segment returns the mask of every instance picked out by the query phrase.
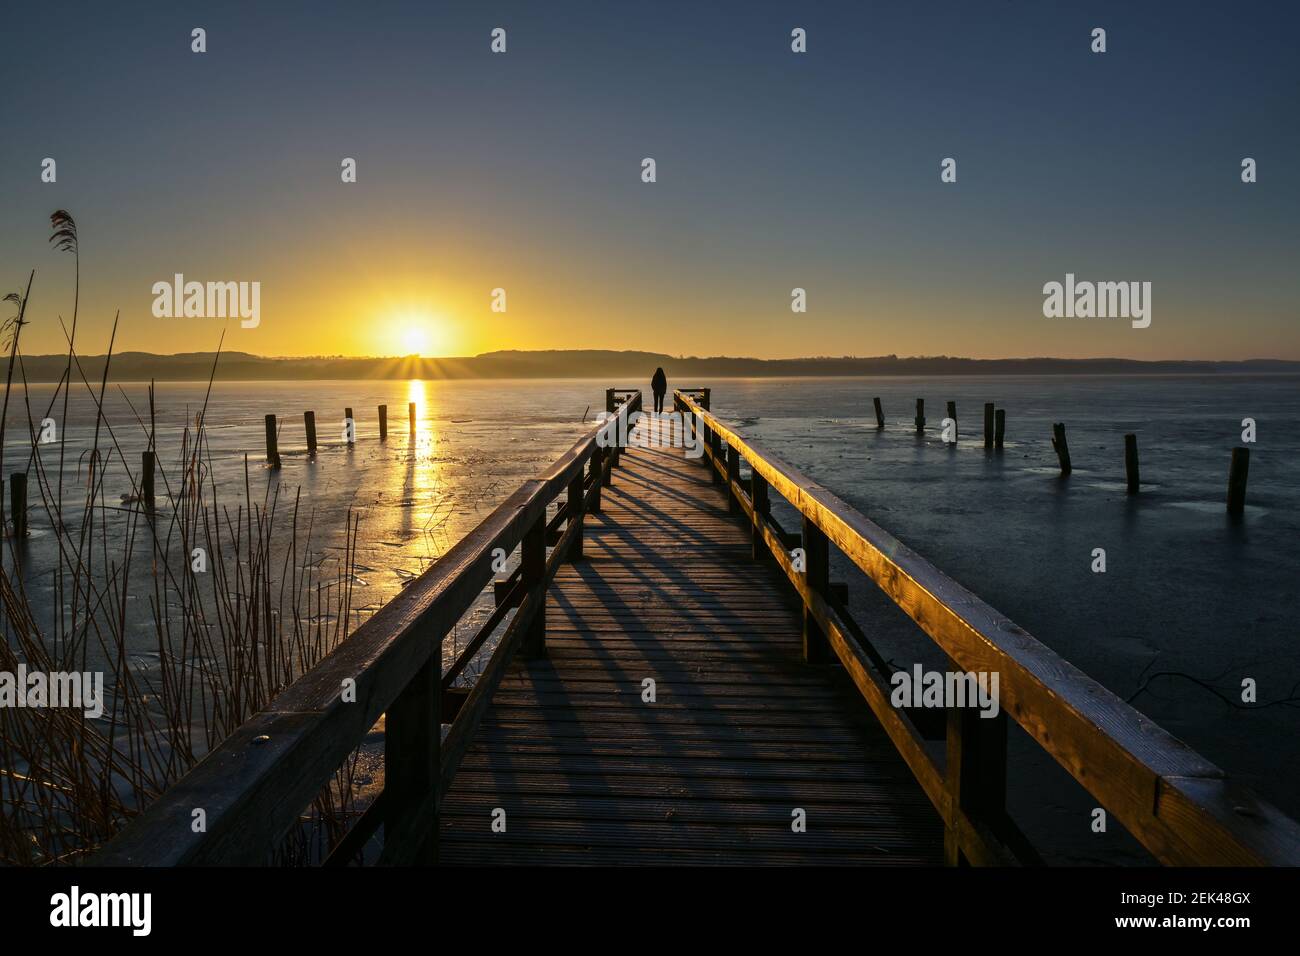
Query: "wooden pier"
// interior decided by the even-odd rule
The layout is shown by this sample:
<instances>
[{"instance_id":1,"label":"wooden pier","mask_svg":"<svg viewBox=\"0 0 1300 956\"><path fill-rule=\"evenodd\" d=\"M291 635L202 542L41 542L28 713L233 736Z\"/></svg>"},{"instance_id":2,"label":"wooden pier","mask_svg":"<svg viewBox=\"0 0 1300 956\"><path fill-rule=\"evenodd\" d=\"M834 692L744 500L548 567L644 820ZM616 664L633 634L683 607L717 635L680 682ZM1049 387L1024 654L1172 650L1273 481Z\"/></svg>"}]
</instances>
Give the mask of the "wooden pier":
<instances>
[{"instance_id":1,"label":"wooden pier","mask_svg":"<svg viewBox=\"0 0 1300 956\"><path fill-rule=\"evenodd\" d=\"M594 427L540 476L528 482L329 656L220 745L96 856L102 865L263 864L362 738L385 716L385 790L334 849L326 864L350 864L380 836L380 864L1011 864L1040 862L1006 810L1008 724L1012 720L1162 864L1300 864L1300 828L797 469L755 445L710 412L707 389L678 390L673 400L705 452L693 459L680 447L618 447L622 428L642 410L638 390L608 392L607 421ZM947 657L950 671L999 673L1001 710L993 720L966 706L922 713L890 704L891 668L848 612L847 585L832 580L835 566L882 590ZM442 640L489 586L497 607L449 669L442 668ZM457 685L491 639L497 642L470 690ZM519 549L514 573L497 578L498 556ZM798 527L780 527L772 506L785 503ZM205 809L206 831L190 826L194 807ZM355 700L340 692L355 681Z\"/></svg>"},{"instance_id":2,"label":"wooden pier","mask_svg":"<svg viewBox=\"0 0 1300 956\"><path fill-rule=\"evenodd\" d=\"M940 863L943 843L941 822L883 731L832 669L807 667L802 660L802 603L786 588L774 563L752 561L750 534L729 513L725 493L680 447L624 450L615 482L603 495L600 513L586 519L583 560L560 567L547 593L545 657L516 661L504 675L442 806L441 861L447 863ZM505 832L491 832L492 810L505 810ZM806 833L792 830L796 810L806 813ZM654 681L654 702L647 702L646 679Z\"/></svg>"}]
</instances>

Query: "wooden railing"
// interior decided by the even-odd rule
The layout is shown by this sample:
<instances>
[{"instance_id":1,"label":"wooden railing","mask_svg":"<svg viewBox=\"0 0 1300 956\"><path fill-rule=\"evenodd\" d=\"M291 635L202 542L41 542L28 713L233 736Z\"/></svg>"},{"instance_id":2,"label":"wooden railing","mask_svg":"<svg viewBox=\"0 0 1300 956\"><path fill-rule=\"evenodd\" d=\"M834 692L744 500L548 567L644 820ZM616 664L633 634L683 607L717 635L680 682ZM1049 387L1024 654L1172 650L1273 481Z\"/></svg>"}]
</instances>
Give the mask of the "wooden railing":
<instances>
[{"instance_id":1,"label":"wooden railing","mask_svg":"<svg viewBox=\"0 0 1300 956\"><path fill-rule=\"evenodd\" d=\"M326 657L212 751L93 858L95 865L263 865L381 716L385 715L385 788L325 861L329 864L349 863L381 825L385 829L380 863L435 862L440 805L490 700L515 654L541 655L545 639L545 591L560 564L582 554L583 516L600 508L601 488L609 484L618 453L601 436L641 409L641 392L634 389L609 389L605 406L611 420L593 426L540 476L526 482L463 539ZM442 641L492 580L500 558L521 548L518 570L497 587L497 607L446 673L442 673ZM513 608L515 612L472 689L466 693L451 686ZM203 810L204 830L196 832L196 810ZM565 496L548 522L548 506ZM443 722L451 723L444 739L439 730Z\"/></svg>"},{"instance_id":2,"label":"wooden railing","mask_svg":"<svg viewBox=\"0 0 1300 956\"><path fill-rule=\"evenodd\" d=\"M804 602L804 659L821 663L837 657L945 822L945 856L948 863L999 864L1037 862L1037 855L1006 812L1008 714L1163 864L1300 864L1300 826L1232 781L1219 769L1063 659L822 486L744 438L710 413L708 389L679 389L673 406L703 432L704 458L715 480L726 484L731 509L751 523L754 558L774 558ZM945 653L954 671L999 674L1000 707L996 718L987 718L971 707L950 707L946 713L946 757L941 767L930 757L919 723L928 713L891 705L890 668L849 615L844 587L830 584L831 545L876 584ZM802 518L799 533L784 530L772 519L771 492L781 495ZM790 551L795 545L802 548L800 572ZM742 460L752 473L747 483L741 480Z\"/></svg>"}]
</instances>

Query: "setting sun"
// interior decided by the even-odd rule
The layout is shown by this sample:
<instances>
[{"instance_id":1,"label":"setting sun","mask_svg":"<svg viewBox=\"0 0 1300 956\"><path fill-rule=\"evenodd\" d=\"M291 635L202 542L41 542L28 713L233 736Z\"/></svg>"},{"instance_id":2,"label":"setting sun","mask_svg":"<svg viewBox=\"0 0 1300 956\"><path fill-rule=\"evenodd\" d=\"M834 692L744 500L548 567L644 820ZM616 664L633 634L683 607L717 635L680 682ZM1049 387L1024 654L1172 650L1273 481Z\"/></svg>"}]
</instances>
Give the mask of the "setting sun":
<instances>
[{"instance_id":1,"label":"setting sun","mask_svg":"<svg viewBox=\"0 0 1300 956\"><path fill-rule=\"evenodd\" d=\"M388 324L387 343L387 353L408 356L436 357L445 354L450 345L450 336L445 318L431 311L414 310L396 313Z\"/></svg>"},{"instance_id":2,"label":"setting sun","mask_svg":"<svg viewBox=\"0 0 1300 956\"><path fill-rule=\"evenodd\" d=\"M401 330L400 335L403 353L421 355L426 351L429 343L429 335L425 328L418 325L407 325Z\"/></svg>"}]
</instances>

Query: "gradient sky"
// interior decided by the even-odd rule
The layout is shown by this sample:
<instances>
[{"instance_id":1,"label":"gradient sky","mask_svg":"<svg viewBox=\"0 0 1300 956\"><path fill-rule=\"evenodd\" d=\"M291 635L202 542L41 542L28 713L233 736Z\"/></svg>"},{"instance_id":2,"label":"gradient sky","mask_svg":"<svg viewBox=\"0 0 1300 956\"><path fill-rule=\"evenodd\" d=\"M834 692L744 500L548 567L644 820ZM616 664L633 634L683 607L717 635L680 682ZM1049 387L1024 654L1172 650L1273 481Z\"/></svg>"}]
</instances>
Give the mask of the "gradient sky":
<instances>
[{"instance_id":1,"label":"gradient sky","mask_svg":"<svg viewBox=\"0 0 1300 956\"><path fill-rule=\"evenodd\" d=\"M209 351L226 327L226 348L269 355L402 354L409 325L427 333L426 354L468 354L499 348L641 348L685 355L916 355L1300 359L1300 129L1300 14L1293 3L870 2L838 3L310 3L21 4L8 10L0 72L0 293L20 288L36 268L24 352L64 349L57 316L72 313L72 260L47 246L49 212L67 207L79 222L82 246L81 352L104 352L114 310L122 311L117 349ZM1153 325L1140 331L1121 320L1044 319L1042 285L1070 271L1083 278L1153 282ZM218 319L153 318L151 285L178 272L193 280L260 280L263 320L256 330ZM499 285L510 297L505 316L489 311L489 292ZM508 29L509 53L489 53L489 31ZM807 288L809 313L791 314L790 289ZM359 183L340 183L342 157L357 158ZM1259 161L1259 183L1240 183L1243 156ZM808 54L789 52L793 26L808 30ZM1089 52L1092 27L1108 29L1108 53ZM939 182L939 161L957 158L958 183ZM192 27L208 30L208 53L190 53ZM40 161L57 159L58 183L40 183ZM641 183L640 160L657 159L658 183Z\"/></svg>"}]
</instances>

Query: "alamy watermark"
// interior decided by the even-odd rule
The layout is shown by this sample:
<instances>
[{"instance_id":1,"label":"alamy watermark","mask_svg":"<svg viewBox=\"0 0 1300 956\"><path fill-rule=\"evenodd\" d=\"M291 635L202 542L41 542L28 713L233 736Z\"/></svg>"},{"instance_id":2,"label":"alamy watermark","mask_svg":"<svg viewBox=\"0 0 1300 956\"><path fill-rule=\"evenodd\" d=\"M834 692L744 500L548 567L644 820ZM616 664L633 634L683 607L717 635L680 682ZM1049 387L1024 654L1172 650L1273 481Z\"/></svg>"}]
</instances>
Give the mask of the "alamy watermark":
<instances>
[{"instance_id":1,"label":"alamy watermark","mask_svg":"<svg viewBox=\"0 0 1300 956\"><path fill-rule=\"evenodd\" d=\"M183 274L174 274L173 282L160 281L153 284L152 289L155 298L152 308L153 316L160 318L188 317L205 318L239 317L243 328L256 328L260 323L260 281L238 281L210 282L185 281Z\"/></svg>"},{"instance_id":2,"label":"alamy watermark","mask_svg":"<svg viewBox=\"0 0 1300 956\"><path fill-rule=\"evenodd\" d=\"M103 672L56 672L28 671L26 664L19 664L17 672L0 671L0 708L61 708L82 709L85 717L93 719L102 716L104 708Z\"/></svg>"},{"instance_id":3,"label":"alamy watermark","mask_svg":"<svg viewBox=\"0 0 1300 956\"><path fill-rule=\"evenodd\" d=\"M1065 282L1049 281L1041 288L1044 296L1043 315L1049 318L1129 318L1133 328L1148 328L1151 323L1151 281L1107 282L1077 281L1073 273L1066 273Z\"/></svg>"},{"instance_id":4,"label":"alamy watermark","mask_svg":"<svg viewBox=\"0 0 1300 956\"><path fill-rule=\"evenodd\" d=\"M151 912L152 894L147 892L116 893L104 892L83 892L78 885L72 885L67 893L57 893L51 896L50 926L58 928L99 927L129 927L135 937L148 936L151 932Z\"/></svg>"},{"instance_id":5,"label":"alamy watermark","mask_svg":"<svg viewBox=\"0 0 1300 956\"><path fill-rule=\"evenodd\" d=\"M918 662L911 672L900 670L891 675L890 682L893 687L890 699L895 708L923 707L932 708L970 707L979 709L981 718L994 718L999 712L999 672L955 672L925 671Z\"/></svg>"}]
</instances>

